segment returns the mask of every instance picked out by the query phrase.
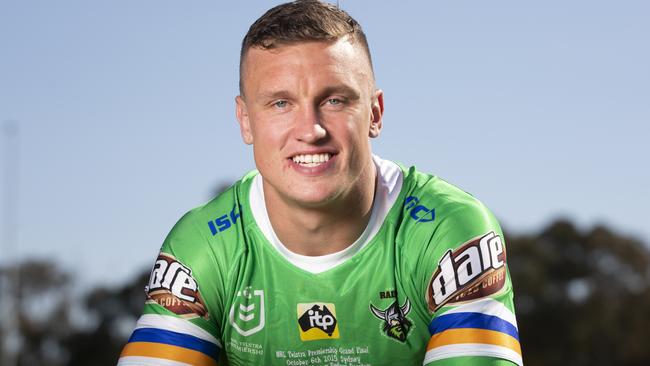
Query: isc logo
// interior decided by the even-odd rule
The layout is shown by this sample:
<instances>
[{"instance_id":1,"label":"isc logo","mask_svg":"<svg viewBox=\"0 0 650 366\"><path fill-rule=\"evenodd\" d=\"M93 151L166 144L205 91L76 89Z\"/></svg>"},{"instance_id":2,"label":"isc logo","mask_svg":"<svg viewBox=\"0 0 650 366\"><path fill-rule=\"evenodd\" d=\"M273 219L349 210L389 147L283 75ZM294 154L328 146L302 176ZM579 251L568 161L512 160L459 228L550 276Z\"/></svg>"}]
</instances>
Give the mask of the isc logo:
<instances>
[{"instance_id":1,"label":"isc logo","mask_svg":"<svg viewBox=\"0 0 650 366\"><path fill-rule=\"evenodd\" d=\"M213 220L208 222L209 228L213 236L228 229L236 224L237 220L240 216L240 211L236 212L237 205L234 205L229 214L225 214Z\"/></svg>"},{"instance_id":2,"label":"isc logo","mask_svg":"<svg viewBox=\"0 0 650 366\"><path fill-rule=\"evenodd\" d=\"M299 330L301 340L305 341L323 339L339 339L339 334L338 323L336 318L335 307L333 303L299 303L297 307Z\"/></svg>"},{"instance_id":3,"label":"isc logo","mask_svg":"<svg viewBox=\"0 0 650 366\"><path fill-rule=\"evenodd\" d=\"M418 203L420 200L416 197L412 196L408 196L404 202L404 209L408 212L410 217L417 222L432 222L435 218L435 209L430 209Z\"/></svg>"}]
</instances>

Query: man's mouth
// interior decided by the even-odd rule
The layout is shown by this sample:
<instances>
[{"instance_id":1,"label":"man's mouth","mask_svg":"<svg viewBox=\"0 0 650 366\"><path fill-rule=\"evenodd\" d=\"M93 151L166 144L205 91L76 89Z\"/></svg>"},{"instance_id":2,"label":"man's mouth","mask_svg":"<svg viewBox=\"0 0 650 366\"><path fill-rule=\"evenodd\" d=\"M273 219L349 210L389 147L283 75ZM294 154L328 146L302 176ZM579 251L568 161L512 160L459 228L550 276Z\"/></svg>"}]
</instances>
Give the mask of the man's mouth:
<instances>
[{"instance_id":1,"label":"man's mouth","mask_svg":"<svg viewBox=\"0 0 650 366\"><path fill-rule=\"evenodd\" d=\"M324 153L320 154L315 154L297 155L292 157L293 162L302 166L309 167L314 167L322 164L327 162L331 157L331 153Z\"/></svg>"}]
</instances>

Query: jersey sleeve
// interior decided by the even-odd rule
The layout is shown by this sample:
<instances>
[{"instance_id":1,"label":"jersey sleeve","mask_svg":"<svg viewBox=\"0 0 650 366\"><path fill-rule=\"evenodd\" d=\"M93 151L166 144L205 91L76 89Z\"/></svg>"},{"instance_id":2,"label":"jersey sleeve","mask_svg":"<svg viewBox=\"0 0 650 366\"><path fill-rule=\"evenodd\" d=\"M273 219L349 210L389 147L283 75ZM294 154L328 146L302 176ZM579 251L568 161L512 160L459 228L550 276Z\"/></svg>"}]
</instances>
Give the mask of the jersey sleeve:
<instances>
[{"instance_id":1,"label":"jersey sleeve","mask_svg":"<svg viewBox=\"0 0 650 366\"><path fill-rule=\"evenodd\" d=\"M120 355L118 366L136 365L153 366L185 365L216 366L221 352L220 333L216 320L219 309L213 298L216 284L206 272L211 271L214 278L217 271L210 259L210 253L201 249L206 247L205 239L194 223L190 211L174 227L166 239L154 264L148 284L145 288L146 300L143 313L137 322L135 329Z\"/></svg>"},{"instance_id":2,"label":"jersey sleeve","mask_svg":"<svg viewBox=\"0 0 650 366\"><path fill-rule=\"evenodd\" d=\"M429 332L431 336L427 345L423 364L432 366L463 365L523 365L513 302L513 291L506 260L506 249L502 231L493 215L479 202L472 198L460 203L444 204L436 212L437 224L419 260L419 286L425 292L426 304L430 315Z\"/></svg>"}]
</instances>

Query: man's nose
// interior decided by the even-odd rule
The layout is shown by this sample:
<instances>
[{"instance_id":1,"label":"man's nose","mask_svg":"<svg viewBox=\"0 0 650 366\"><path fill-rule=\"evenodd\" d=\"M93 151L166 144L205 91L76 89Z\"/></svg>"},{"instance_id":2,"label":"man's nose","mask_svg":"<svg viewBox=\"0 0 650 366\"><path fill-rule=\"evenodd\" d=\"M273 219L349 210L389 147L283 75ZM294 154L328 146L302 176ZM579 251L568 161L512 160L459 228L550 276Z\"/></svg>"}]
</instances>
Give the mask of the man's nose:
<instances>
[{"instance_id":1,"label":"man's nose","mask_svg":"<svg viewBox=\"0 0 650 366\"><path fill-rule=\"evenodd\" d=\"M304 106L300 111L296 117L295 128L295 135L298 140L307 143L314 143L326 137L327 132L323 125L319 114L317 108L310 106Z\"/></svg>"}]
</instances>

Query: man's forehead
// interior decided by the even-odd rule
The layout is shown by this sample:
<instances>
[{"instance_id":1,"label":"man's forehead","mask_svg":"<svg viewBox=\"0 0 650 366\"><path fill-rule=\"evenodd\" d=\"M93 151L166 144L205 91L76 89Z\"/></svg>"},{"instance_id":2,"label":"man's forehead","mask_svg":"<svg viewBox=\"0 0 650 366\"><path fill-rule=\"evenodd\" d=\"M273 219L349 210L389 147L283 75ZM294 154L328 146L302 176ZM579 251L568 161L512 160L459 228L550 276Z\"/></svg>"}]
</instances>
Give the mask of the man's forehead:
<instances>
[{"instance_id":1,"label":"man's forehead","mask_svg":"<svg viewBox=\"0 0 650 366\"><path fill-rule=\"evenodd\" d=\"M301 69L289 68L296 66L311 66L316 65L330 70L331 75L338 74L343 79L357 76L366 79L374 86L374 79L370 62L363 49L356 42L352 42L346 37L333 41L320 41L294 42L267 49L259 47L251 48L247 54L241 71L244 81L253 78L257 80L264 79L272 79L276 77L298 77L300 76L291 74ZM327 75L309 75L316 77Z\"/></svg>"},{"instance_id":2,"label":"man's forehead","mask_svg":"<svg viewBox=\"0 0 650 366\"><path fill-rule=\"evenodd\" d=\"M337 58L341 58L341 62L346 57L352 57L356 58L365 53L361 45L346 36L332 41L322 40L277 43L272 46L267 48L253 46L246 53L244 61L248 60L250 56L283 56L300 58L302 56L310 56L315 52L326 52L332 56Z\"/></svg>"}]
</instances>

